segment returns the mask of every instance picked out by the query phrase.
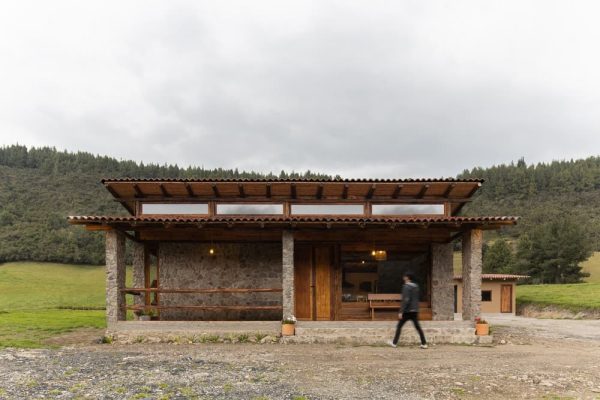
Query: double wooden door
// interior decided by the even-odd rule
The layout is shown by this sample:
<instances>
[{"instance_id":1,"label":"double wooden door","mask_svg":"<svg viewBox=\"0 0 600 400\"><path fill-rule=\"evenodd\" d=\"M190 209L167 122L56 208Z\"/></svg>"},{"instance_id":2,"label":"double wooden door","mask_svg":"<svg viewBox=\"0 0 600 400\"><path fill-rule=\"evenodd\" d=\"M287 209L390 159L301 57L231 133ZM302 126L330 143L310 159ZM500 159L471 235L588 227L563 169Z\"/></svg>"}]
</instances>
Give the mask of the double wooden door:
<instances>
[{"instance_id":1,"label":"double wooden door","mask_svg":"<svg viewBox=\"0 0 600 400\"><path fill-rule=\"evenodd\" d=\"M335 245L320 245L298 244L294 250L295 255L294 268L295 306L296 317L301 320L333 320L335 316Z\"/></svg>"}]
</instances>

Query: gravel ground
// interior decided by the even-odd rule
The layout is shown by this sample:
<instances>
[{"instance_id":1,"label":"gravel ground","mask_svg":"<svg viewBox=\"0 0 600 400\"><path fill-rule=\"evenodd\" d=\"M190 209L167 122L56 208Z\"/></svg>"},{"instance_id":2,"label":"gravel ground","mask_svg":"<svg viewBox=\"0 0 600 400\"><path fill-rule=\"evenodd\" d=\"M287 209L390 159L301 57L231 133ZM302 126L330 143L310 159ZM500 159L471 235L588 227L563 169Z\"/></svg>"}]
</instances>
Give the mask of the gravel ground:
<instances>
[{"instance_id":1,"label":"gravel ground","mask_svg":"<svg viewBox=\"0 0 600 400\"><path fill-rule=\"evenodd\" d=\"M142 345L115 345L103 344L71 345L56 349L26 350L8 349L0 350L0 398L13 399L47 398L142 399L177 399L200 398L237 399L431 399L454 398L581 398L600 399L600 342L595 340L568 340L533 336L522 328L514 326L500 326L494 332L498 344L488 347L440 345L423 351L414 346L398 348L363 346L253 344ZM85 335L71 335L70 339L84 340Z\"/></svg>"}]
</instances>

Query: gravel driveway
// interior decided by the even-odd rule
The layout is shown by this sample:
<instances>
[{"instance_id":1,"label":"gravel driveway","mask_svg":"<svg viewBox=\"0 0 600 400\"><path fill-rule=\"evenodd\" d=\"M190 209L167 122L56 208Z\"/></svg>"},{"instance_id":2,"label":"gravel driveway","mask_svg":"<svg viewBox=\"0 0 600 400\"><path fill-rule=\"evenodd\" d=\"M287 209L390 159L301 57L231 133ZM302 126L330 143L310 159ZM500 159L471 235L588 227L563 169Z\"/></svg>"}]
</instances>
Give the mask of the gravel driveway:
<instances>
[{"instance_id":1,"label":"gravel driveway","mask_svg":"<svg viewBox=\"0 0 600 400\"><path fill-rule=\"evenodd\" d=\"M442 345L423 350L413 347L398 348L363 346L255 344L135 345L83 345L64 347L57 350L0 350L0 398L15 399L31 398L158 399L208 398L213 399L358 399L529 398L559 398L566 397L595 399L600 397L600 343L594 339L562 339L537 336L535 330L500 324L495 330L496 340L505 343L487 347Z\"/></svg>"},{"instance_id":2,"label":"gravel driveway","mask_svg":"<svg viewBox=\"0 0 600 400\"><path fill-rule=\"evenodd\" d=\"M523 328L529 330L535 330L535 335L546 338L574 340L600 341L600 320L584 320L562 319L539 319L508 315L509 316L486 316L487 320L494 325L498 325L517 328Z\"/></svg>"}]
</instances>

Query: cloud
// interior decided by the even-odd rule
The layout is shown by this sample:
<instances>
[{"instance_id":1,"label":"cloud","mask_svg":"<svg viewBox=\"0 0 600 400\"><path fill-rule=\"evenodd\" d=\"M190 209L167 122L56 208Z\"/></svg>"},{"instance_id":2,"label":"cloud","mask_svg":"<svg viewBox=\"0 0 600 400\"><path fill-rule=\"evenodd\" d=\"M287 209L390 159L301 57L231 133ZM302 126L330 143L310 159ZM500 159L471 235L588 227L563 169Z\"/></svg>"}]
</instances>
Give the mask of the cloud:
<instances>
[{"instance_id":1,"label":"cloud","mask_svg":"<svg viewBox=\"0 0 600 400\"><path fill-rule=\"evenodd\" d=\"M272 171L309 169L352 177L450 176L472 166L505 162L525 156L528 161L543 161L600 154L600 54L595 50L600 34L595 18L600 8L595 3L505 2L496 4L476 2L333 2L183 2L56 2L50 4L21 2L0 6L0 88L0 143L20 143L86 151L137 160Z\"/></svg>"}]
</instances>

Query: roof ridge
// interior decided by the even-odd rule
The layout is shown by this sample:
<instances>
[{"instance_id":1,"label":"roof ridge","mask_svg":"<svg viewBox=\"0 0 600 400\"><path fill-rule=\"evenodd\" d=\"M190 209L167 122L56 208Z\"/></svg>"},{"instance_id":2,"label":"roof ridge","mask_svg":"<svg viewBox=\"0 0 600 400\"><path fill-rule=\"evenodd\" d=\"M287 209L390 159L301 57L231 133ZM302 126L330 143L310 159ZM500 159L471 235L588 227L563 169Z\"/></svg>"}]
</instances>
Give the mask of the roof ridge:
<instances>
[{"instance_id":1,"label":"roof ridge","mask_svg":"<svg viewBox=\"0 0 600 400\"><path fill-rule=\"evenodd\" d=\"M461 182L475 182L482 183L486 180L479 178L469 178L465 179L451 178L355 178L337 179L333 178L329 179L309 178L157 178L144 178L124 177L116 178L105 178L101 179L101 183L114 182L218 182L232 182L262 183L269 182L284 183L288 182L309 183L380 183L394 183L398 182L407 183L421 183L425 182L429 183L440 182L460 183Z\"/></svg>"}]
</instances>

